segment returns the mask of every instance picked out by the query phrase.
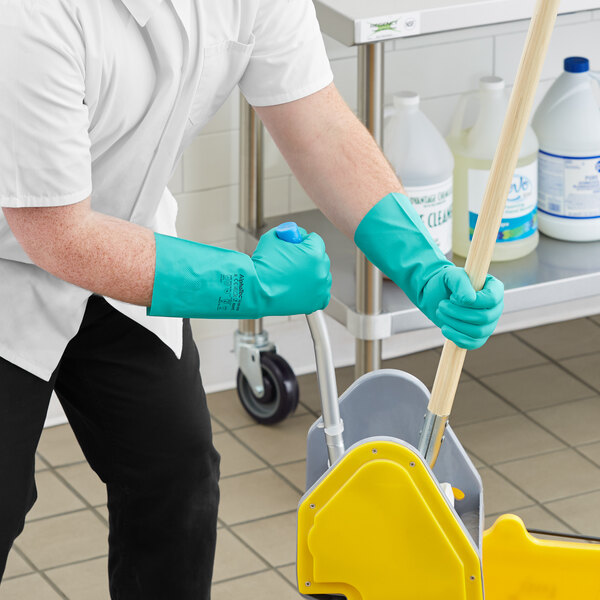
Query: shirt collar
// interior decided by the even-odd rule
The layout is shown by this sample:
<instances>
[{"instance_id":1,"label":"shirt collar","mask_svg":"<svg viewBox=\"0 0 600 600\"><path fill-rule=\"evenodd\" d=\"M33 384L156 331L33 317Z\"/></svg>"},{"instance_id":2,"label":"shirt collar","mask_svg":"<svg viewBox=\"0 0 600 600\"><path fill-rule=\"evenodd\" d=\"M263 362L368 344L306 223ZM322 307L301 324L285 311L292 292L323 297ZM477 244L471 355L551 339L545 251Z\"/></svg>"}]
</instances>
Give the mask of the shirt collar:
<instances>
[{"instance_id":1,"label":"shirt collar","mask_svg":"<svg viewBox=\"0 0 600 600\"><path fill-rule=\"evenodd\" d=\"M122 0L126 7L141 27L145 26L154 12L162 2L164 0Z\"/></svg>"}]
</instances>

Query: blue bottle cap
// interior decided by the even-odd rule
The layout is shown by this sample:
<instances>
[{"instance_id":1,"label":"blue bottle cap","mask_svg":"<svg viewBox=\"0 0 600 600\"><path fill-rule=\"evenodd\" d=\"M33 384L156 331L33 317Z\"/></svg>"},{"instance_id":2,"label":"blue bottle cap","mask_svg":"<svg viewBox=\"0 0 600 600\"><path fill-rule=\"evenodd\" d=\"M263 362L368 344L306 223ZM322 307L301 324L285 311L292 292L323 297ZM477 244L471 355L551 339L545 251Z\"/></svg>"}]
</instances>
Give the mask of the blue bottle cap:
<instances>
[{"instance_id":1,"label":"blue bottle cap","mask_svg":"<svg viewBox=\"0 0 600 600\"><path fill-rule=\"evenodd\" d=\"M564 62L564 68L566 72L577 73L588 72L590 68L588 59L583 57L567 57Z\"/></svg>"}]
</instances>

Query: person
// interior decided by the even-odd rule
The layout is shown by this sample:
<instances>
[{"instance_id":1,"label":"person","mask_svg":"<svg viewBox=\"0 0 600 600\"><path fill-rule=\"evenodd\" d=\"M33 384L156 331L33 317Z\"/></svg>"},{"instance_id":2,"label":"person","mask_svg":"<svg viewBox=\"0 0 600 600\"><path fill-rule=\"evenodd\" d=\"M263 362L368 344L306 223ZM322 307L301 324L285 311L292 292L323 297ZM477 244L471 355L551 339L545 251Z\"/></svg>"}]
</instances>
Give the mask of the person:
<instances>
[{"instance_id":1,"label":"person","mask_svg":"<svg viewBox=\"0 0 600 600\"><path fill-rule=\"evenodd\" d=\"M0 14L0 276L0 575L12 544L23 528L25 515L35 501L34 457L52 390L56 392L86 457L107 488L109 516L109 585L112 599L208 599L215 546L219 458L212 444L210 422L188 318L243 318L308 313L328 305L332 275L322 239L304 231L302 244L282 243L272 230L262 237L253 256L179 239L175 231L176 204L166 185L184 149L238 85L255 109L303 186L326 216L379 266L451 340L466 348L480 347L491 334L502 311L502 284L490 277L482 291L475 293L466 274L440 254L403 192L402 186L370 135L345 104L336 90L311 0L4 0Z\"/></svg>"}]
</instances>

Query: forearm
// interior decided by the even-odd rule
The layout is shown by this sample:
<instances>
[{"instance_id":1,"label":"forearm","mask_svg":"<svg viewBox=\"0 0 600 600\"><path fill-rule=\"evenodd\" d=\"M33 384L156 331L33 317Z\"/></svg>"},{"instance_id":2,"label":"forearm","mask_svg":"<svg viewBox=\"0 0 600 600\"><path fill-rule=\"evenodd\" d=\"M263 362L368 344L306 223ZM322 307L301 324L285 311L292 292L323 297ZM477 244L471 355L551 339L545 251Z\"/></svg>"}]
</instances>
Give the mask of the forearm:
<instances>
[{"instance_id":1,"label":"forearm","mask_svg":"<svg viewBox=\"0 0 600 600\"><path fill-rule=\"evenodd\" d=\"M402 186L393 170L370 134L350 110L333 85L320 92L296 103L257 109L258 114L262 118L295 175L308 194L330 220L351 239L358 225L366 213L382 198L392 192L403 192Z\"/></svg>"},{"instance_id":2,"label":"forearm","mask_svg":"<svg viewBox=\"0 0 600 600\"><path fill-rule=\"evenodd\" d=\"M155 264L155 242L153 232L144 227L90 210L88 200L71 207L38 208L30 209L4 209L6 217L17 238L35 264L57 277L95 293L134 304L145 306L151 305Z\"/></svg>"}]
</instances>

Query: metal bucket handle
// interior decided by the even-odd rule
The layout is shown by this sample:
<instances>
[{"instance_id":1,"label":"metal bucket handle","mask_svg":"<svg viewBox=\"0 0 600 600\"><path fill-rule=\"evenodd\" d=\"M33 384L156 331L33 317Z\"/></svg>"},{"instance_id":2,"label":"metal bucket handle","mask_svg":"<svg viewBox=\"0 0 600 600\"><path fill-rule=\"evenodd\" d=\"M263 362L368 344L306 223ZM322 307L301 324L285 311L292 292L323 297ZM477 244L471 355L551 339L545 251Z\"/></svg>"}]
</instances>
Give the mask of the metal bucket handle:
<instances>
[{"instance_id":1,"label":"metal bucket handle","mask_svg":"<svg viewBox=\"0 0 600 600\"><path fill-rule=\"evenodd\" d=\"M343 436L344 425L340 416L336 378L331 346L323 311L320 310L306 316L313 341L316 361L316 367L321 400L324 429L330 465L335 464L343 455L345 450ZM276 229L277 237L289 243L301 243L303 239L296 223L292 222L280 224Z\"/></svg>"}]
</instances>

